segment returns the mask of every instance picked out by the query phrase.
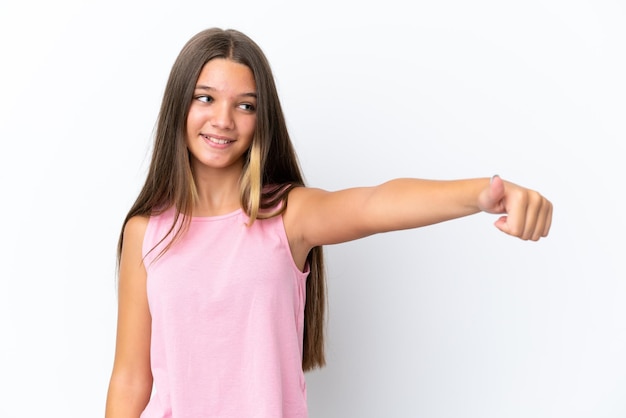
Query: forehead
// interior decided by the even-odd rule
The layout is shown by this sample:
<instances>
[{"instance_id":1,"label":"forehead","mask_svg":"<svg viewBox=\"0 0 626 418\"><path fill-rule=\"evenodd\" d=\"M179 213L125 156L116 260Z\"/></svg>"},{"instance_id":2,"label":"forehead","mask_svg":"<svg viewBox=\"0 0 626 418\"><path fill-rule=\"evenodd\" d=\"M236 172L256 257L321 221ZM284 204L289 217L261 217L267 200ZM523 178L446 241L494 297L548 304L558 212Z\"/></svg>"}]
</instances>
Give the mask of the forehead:
<instances>
[{"instance_id":1,"label":"forehead","mask_svg":"<svg viewBox=\"0 0 626 418\"><path fill-rule=\"evenodd\" d=\"M205 87L219 91L244 91L247 93L256 91L256 85L253 74L249 67L231 60L222 58L216 58L207 62L203 67L197 80L196 87Z\"/></svg>"}]
</instances>

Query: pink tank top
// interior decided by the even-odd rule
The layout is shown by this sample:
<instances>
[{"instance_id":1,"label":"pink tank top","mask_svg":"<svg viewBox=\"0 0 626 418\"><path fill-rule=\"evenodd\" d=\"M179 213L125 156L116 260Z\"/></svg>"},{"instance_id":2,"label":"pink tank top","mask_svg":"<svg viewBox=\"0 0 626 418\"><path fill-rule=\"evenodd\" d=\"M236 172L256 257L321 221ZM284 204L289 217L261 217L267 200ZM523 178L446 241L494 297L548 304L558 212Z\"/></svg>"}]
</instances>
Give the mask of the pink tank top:
<instances>
[{"instance_id":1,"label":"pink tank top","mask_svg":"<svg viewBox=\"0 0 626 418\"><path fill-rule=\"evenodd\" d=\"M146 231L143 246L147 276L147 292L152 321L151 350L151 364L154 381L153 394L141 418L250 418L307 417L306 389L302 363L302 351L306 272L301 272L293 261L281 216L257 221L250 227L246 225L248 218L242 210L225 215L214 217L193 217L187 233L160 258L156 258L164 243L149 252L165 235L171 226L173 210L151 218Z\"/></svg>"}]
</instances>

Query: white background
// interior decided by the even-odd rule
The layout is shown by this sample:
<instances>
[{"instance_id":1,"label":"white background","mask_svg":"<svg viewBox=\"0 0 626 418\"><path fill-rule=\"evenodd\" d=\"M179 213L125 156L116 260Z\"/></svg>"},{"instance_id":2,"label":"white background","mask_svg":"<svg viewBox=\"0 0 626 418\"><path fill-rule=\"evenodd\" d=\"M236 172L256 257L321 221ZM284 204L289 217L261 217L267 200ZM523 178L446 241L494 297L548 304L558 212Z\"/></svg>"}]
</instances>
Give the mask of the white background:
<instances>
[{"instance_id":1,"label":"white background","mask_svg":"<svg viewBox=\"0 0 626 418\"><path fill-rule=\"evenodd\" d=\"M508 237L491 226L496 217L482 214L416 230L390 233L327 248L329 283L328 367L307 375L311 417L617 418L626 416L626 291L624 198L626 133L626 5L617 1L524 1L352 2L184 1L38 1L1 3L0 10L0 163L2 238L0 267L0 417L102 417L114 347L116 304L114 268L116 243L121 224L144 179L153 128L168 72L182 45L195 33L210 26L240 28L259 43L272 63L288 123L309 184L327 189L376 184L395 177L452 178L499 175L542 192L556 205L550 238L534 244Z\"/></svg>"}]
</instances>

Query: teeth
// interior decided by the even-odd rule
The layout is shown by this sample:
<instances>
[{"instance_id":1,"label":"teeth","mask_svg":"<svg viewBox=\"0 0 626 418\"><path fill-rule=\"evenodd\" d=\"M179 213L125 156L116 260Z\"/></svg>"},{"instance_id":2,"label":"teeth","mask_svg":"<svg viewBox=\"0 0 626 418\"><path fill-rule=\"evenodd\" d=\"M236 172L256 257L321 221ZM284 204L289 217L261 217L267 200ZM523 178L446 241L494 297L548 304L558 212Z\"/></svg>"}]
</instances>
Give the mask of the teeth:
<instances>
[{"instance_id":1,"label":"teeth","mask_svg":"<svg viewBox=\"0 0 626 418\"><path fill-rule=\"evenodd\" d=\"M227 140L214 138L209 136L206 136L207 139L211 142L218 144L226 144L231 142L233 141Z\"/></svg>"}]
</instances>

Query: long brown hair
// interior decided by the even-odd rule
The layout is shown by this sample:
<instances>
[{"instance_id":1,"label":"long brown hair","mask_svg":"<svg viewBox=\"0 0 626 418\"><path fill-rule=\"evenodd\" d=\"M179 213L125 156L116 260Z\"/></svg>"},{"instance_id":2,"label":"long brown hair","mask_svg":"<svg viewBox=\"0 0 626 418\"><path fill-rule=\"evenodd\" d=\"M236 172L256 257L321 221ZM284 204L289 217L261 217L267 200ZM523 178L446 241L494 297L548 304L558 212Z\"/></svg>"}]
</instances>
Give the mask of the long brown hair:
<instances>
[{"instance_id":1,"label":"long brown hair","mask_svg":"<svg viewBox=\"0 0 626 418\"><path fill-rule=\"evenodd\" d=\"M151 161L146 180L137 198L124 220L118 243L117 256L119 266L125 225L131 217L156 215L174 206L176 215L168 234L174 236L165 251L182 236L188 227L197 193L185 140L187 118L196 82L203 67L210 59L225 58L247 66L252 72L257 86L257 119L254 137L250 148L246 155L240 186L240 197L242 207L250 218L250 222L282 214L286 208L289 190L305 184L287 128L270 65L260 47L251 39L239 31L228 29L211 28L198 33L187 42L173 64L165 90L157 122ZM302 368L306 371L325 365L324 338L326 303L325 273L322 247L314 247L306 258L311 270L306 283L306 298ZM181 217L183 222L176 227L177 222Z\"/></svg>"}]
</instances>

